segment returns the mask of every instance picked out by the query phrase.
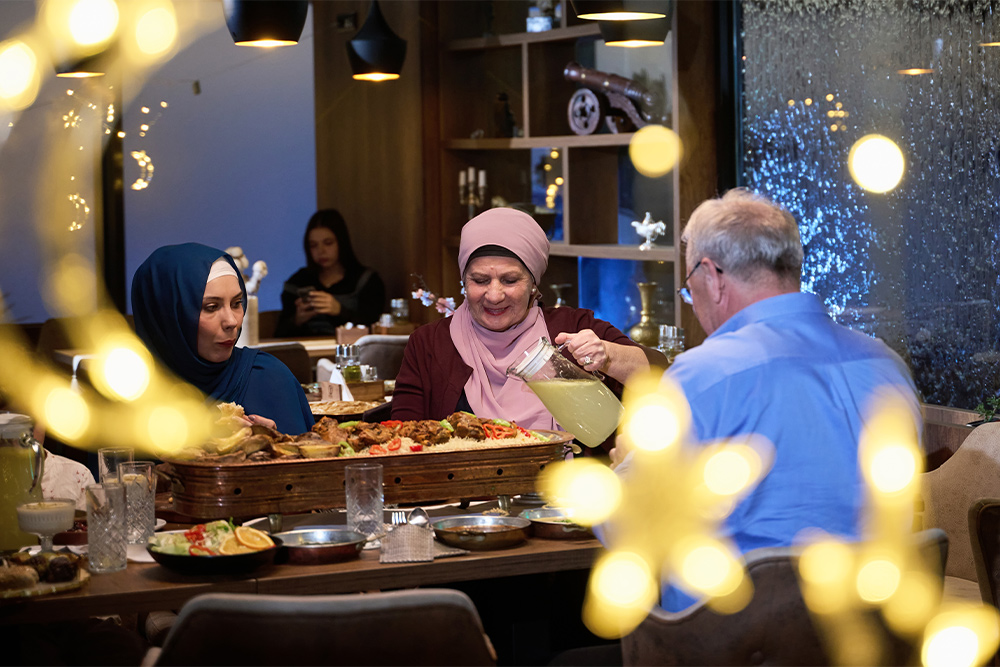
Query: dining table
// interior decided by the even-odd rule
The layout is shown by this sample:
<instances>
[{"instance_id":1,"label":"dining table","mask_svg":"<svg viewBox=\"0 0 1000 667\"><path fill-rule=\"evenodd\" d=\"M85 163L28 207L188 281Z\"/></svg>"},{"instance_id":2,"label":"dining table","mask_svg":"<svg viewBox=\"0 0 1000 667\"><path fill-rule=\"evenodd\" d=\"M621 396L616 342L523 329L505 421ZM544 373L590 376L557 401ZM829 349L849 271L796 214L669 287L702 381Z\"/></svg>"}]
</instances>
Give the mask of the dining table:
<instances>
[{"instance_id":1,"label":"dining table","mask_svg":"<svg viewBox=\"0 0 1000 667\"><path fill-rule=\"evenodd\" d=\"M277 562L243 575L190 575L177 573L156 563L129 562L125 569L115 573L93 574L80 589L40 596L0 599L0 625L39 623L117 614L131 614L167 609L178 609L191 598L207 593L277 594L288 595L339 594L453 584L482 580L589 569L604 547L595 539L588 536L566 540L555 540L530 537L519 545L498 550L475 551L425 562L380 563L378 549L364 550L356 558L334 563L305 565ZM329 513L286 516L286 527L300 527L329 523ZM167 524L165 529L186 527L179 524ZM464 511L452 508L448 512Z\"/></svg>"}]
</instances>

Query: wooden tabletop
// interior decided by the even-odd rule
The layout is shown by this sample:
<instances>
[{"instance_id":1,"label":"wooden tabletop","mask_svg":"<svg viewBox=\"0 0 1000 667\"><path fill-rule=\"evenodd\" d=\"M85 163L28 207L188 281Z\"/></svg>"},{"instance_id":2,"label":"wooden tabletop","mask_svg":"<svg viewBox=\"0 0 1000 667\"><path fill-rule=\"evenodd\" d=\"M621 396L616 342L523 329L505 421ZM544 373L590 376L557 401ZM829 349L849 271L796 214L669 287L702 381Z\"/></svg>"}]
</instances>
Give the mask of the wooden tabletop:
<instances>
[{"instance_id":1,"label":"wooden tabletop","mask_svg":"<svg viewBox=\"0 0 1000 667\"><path fill-rule=\"evenodd\" d=\"M503 550L477 552L419 563L380 564L378 550L363 551L359 559L324 565L273 565L242 577L180 575L155 564L130 563L122 572L92 576L81 590L30 598L0 599L0 625L54 621L94 616L177 609L190 598L210 592L286 594L291 595L348 593L365 591L441 585L448 583L589 568L603 548L597 540L546 540L533 538L521 545Z\"/></svg>"}]
</instances>

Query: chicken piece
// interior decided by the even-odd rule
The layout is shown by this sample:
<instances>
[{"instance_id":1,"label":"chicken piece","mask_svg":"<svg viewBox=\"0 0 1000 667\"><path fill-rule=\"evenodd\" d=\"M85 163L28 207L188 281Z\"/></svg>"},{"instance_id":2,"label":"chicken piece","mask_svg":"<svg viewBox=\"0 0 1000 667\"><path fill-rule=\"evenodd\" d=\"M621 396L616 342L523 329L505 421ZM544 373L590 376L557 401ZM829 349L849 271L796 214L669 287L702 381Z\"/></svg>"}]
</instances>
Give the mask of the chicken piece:
<instances>
[{"instance_id":1,"label":"chicken piece","mask_svg":"<svg viewBox=\"0 0 1000 667\"><path fill-rule=\"evenodd\" d=\"M481 441L486 440L486 433L482 426L483 420L473 415L466 412L455 412L447 418L448 423L452 425L455 437L471 439Z\"/></svg>"},{"instance_id":2,"label":"chicken piece","mask_svg":"<svg viewBox=\"0 0 1000 667\"><path fill-rule=\"evenodd\" d=\"M243 452L248 456L260 451L268 448L272 442L271 438L263 434L249 436L239 442L236 449Z\"/></svg>"},{"instance_id":3,"label":"chicken piece","mask_svg":"<svg viewBox=\"0 0 1000 667\"><path fill-rule=\"evenodd\" d=\"M337 444L348 441L349 434L347 430L340 428L339 424L335 419L325 416L313 426L312 432L321 436L323 440L332 444Z\"/></svg>"},{"instance_id":4,"label":"chicken piece","mask_svg":"<svg viewBox=\"0 0 1000 667\"><path fill-rule=\"evenodd\" d=\"M352 433L348 437L348 443L356 452L376 444L383 444L395 437L394 431L380 424L376 424L364 422L359 422L354 428Z\"/></svg>"},{"instance_id":5,"label":"chicken piece","mask_svg":"<svg viewBox=\"0 0 1000 667\"><path fill-rule=\"evenodd\" d=\"M425 445L441 444L447 442L451 436L451 432L438 421L434 420L404 421L397 429L396 434L402 437L407 437L420 444Z\"/></svg>"},{"instance_id":6,"label":"chicken piece","mask_svg":"<svg viewBox=\"0 0 1000 667\"><path fill-rule=\"evenodd\" d=\"M280 441L287 438L285 435L264 425L255 423L251 428L251 433L255 436L260 435L265 436L271 440L276 441Z\"/></svg>"}]
</instances>

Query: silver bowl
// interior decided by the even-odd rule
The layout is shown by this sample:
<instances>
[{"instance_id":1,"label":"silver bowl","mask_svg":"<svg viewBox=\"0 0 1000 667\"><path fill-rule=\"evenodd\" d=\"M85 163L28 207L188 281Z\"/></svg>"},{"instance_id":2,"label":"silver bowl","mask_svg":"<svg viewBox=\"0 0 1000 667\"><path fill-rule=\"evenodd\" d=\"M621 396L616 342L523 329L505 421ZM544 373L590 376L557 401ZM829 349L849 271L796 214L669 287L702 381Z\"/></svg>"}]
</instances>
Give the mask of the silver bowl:
<instances>
[{"instance_id":1,"label":"silver bowl","mask_svg":"<svg viewBox=\"0 0 1000 667\"><path fill-rule=\"evenodd\" d=\"M287 562L306 565L336 562L356 558L366 543L366 536L353 530L345 529L315 529L303 528L277 534L273 537L281 539L285 547ZM285 558L279 557L279 562L285 562Z\"/></svg>"},{"instance_id":2,"label":"silver bowl","mask_svg":"<svg viewBox=\"0 0 1000 667\"><path fill-rule=\"evenodd\" d=\"M437 539L450 546L472 550L488 550L505 548L517 545L528 539L528 530L531 524L527 519L517 517L490 515L469 515L448 518L435 521L432 524Z\"/></svg>"}]
</instances>

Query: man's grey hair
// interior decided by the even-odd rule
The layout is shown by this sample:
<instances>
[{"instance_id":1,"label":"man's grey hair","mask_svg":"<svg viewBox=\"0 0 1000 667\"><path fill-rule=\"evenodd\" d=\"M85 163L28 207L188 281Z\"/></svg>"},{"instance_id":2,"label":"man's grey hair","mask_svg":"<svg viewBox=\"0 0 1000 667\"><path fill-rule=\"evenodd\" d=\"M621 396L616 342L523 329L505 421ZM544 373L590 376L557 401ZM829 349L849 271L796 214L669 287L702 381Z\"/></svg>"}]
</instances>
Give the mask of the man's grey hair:
<instances>
[{"instance_id":1,"label":"man's grey hair","mask_svg":"<svg viewBox=\"0 0 1000 667\"><path fill-rule=\"evenodd\" d=\"M696 208L683 232L682 241L687 244L691 256L697 259L708 257L724 270L742 281L752 281L760 271L767 271L778 276L783 281L800 281L803 255L799 232L795 219L788 211L764 197L740 188L729 191L722 197L705 201Z\"/></svg>"}]
</instances>

